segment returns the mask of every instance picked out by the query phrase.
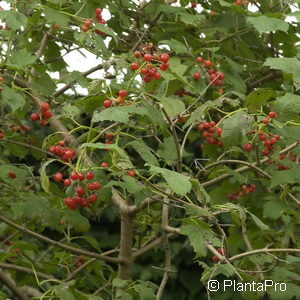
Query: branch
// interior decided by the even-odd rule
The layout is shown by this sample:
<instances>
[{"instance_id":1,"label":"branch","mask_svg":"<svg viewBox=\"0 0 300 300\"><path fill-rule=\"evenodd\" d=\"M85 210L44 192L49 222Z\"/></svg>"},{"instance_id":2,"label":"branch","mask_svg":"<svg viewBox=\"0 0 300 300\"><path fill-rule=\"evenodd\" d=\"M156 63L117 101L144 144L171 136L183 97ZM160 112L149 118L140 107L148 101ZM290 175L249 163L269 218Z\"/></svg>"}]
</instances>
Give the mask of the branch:
<instances>
[{"instance_id":1,"label":"branch","mask_svg":"<svg viewBox=\"0 0 300 300\"><path fill-rule=\"evenodd\" d=\"M281 253L279 252L288 253L299 253L300 255L300 249L285 248L281 248L273 249L263 248L265 249L258 249L238 254L229 258L228 260L231 262L242 258L245 257L257 254L266 253L266 254L271 253Z\"/></svg>"},{"instance_id":2,"label":"branch","mask_svg":"<svg viewBox=\"0 0 300 300\"><path fill-rule=\"evenodd\" d=\"M29 268L24 267L12 264L6 263L0 263L0 268L11 270L13 270L23 272L32 275L38 275L36 276L46 280L50 279L54 279L59 280L57 279L51 275L50 275L43 273L39 272L35 272L35 271Z\"/></svg>"},{"instance_id":3,"label":"branch","mask_svg":"<svg viewBox=\"0 0 300 300\"><path fill-rule=\"evenodd\" d=\"M89 265L95 261L96 261L96 258L93 258L87 261L79 267L73 271L73 272L69 274L65 280L65 281L69 281L73 279L77 274Z\"/></svg>"},{"instance_id":4,"label":"branch","mask_svg":"<svg viewBox=\"0 0 300 300\"><path fill-rule=\"evenodd\" d=\"M163 278L160 284L158 291L156 295L156 300L160 300L162 298L165 287L169 277L169 275L171 264L171 253L167 234L166 229L168 225L169 219L169 200L170 199L166 198L162 209L162 240L165 250L165 265Z\"/></svg>"},{"instance_id":5,"label":"branch","mask_svg":"<svg viewBox=\"0 0 300 300\"><path fill-rule=\"evenodd\" d=\"M15 283L8 274L3 271L0 268L0 280L16 295L19 299L24 300L28 300L28 298L21 289L17 287Z\"/></svg>"},{"instance_id":6,"label":"branch","mask_svg":"<svg viewBox=\"0 0 300 300\"><path fill-rule=\"evenodd\" d=\"M74 253L82 255L99 259L105 261L113 263L123 263L124 261L123 259L105 256L100 254L84 250L69 246L51 239L49 238L34 232L24 227L17 224L12 221L1 215L0 216L0 220L9 225L21 231L22 232L32 236L38 239L47 243L66 250Z\"/></svg>"},{"instance_id":7,"label":"branch","mask_svg":"<svg viewBox=\"0 0 300 300\"><path fill-rule=\"evenodd\" d=\"M276 70L278 71L273 71L270 73L248 84L248 90L252 90L254 88L259 86L263 83L274 79L282 77L282 71L280 71Z\"/></svg>"}]
</instances>

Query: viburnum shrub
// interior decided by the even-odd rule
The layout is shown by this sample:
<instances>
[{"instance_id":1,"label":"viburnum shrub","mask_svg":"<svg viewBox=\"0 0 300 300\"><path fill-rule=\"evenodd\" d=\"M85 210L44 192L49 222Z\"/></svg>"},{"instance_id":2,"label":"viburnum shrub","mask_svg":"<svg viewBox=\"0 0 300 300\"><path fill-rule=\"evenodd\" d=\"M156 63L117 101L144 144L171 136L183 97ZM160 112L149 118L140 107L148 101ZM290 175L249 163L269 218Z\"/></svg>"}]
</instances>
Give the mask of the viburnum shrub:
<instances>
[{"instance_id":1,"label":"viburnum shrub","mask_svg":"<svg viewBox=\"0 0 300 300\"><path fill-rule=\"evenodd\" d=\"M298 299L300 268L299 214L300 194L299 182L300 96L298 27L299 5L297 1L262 0L158 1L100 1L31 0L27 1L1 1L6 5L0 11L1 62L0 79L0 299L78 299L82 300L193 299ZM219 291L211 291L210 280L219 280ZM264 279L278 287L262 289ZM235 285L225 289L223 284L225 279Z\"/></svg>"}]
</instances>

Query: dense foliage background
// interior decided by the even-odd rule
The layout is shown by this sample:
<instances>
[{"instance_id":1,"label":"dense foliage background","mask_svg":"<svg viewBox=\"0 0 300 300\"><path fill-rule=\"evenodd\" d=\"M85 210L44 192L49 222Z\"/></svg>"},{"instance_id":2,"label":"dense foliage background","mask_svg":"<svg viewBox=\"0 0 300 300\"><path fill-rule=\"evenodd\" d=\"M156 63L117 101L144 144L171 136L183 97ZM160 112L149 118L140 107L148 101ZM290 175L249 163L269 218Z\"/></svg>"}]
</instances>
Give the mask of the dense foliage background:
<instances>
[{"instance_id":1,"label":"dense foliage background","mask_svg":"<svg viewBox=\"0 0 300 300\"><path fill-rule=\"evenodd\" d=\"M9 0L10 9L0 11L1 26L0 165L0 267L0 299L60 299L64 300L137 299L219 299L299 299L300 291L299 205L300 201L299 176L300 103L299 0L257 0L252 1L212 0L184 1L77 0ZM285 292L271 288L266 291L208 291L207 286L209 279L231 279L240 282L262 282L266 280L287 283ZM71 71L63 58L69 53L85 49L99 58L99 64L83 73ZM102 69L102 78L91 79L90 75ZM88 89L88 95L78 94L78 88Z\"/></svg>"}]
</instances>

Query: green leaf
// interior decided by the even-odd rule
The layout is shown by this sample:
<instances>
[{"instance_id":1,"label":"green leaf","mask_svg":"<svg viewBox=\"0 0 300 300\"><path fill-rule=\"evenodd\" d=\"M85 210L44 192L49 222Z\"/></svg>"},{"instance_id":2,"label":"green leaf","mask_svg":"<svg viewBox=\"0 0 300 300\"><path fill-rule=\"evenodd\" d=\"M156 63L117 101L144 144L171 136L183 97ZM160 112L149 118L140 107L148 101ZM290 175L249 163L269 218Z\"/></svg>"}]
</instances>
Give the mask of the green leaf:
<instances>
[{"instance_id":1,"label":"green leaf","mask_svg":"<svg viewBox=\"0 0 300 300\"><path fill-rule=\"evenodd\" d=\"M103 32L108 35L112 36L116 44L117 43L118 43L117 35L116 34L112 28L110 28L107 26L106 25L97 23L95 26L95 29L99 30Z\"/></svg>"},{"instance_id":2,"label":"green leaf","mask_svg":"<svg viewBox=\"0 0 300 300\"><path fill-rule=\"evenodd\" d=\"M12 10L3 10L1 11L0 12L0 19L2 20L6 20L7 25L13 30L16 30L22 27L26 27L27 21L27 17L23 14L19 12Z\"/></svg>"},{"instance_id":3,"label":"green leaf","mask_svg":"<svg viewBox=\"0 0 300 300\"><path fill-rule=\"evenodd\" d=\"M277 119L283 121L292 120L298 117L298 115L300 112L300 96L289 93L286 93L284 96L280 97L275 101L273 109L277 112L278 116Z\"/></svg>"},{"instance_id":4,"label":"green leaf","mask_svg":"<svg viewBox=\"0 0 300 300\"><path fill-rule=\"evenodd\" d=\"M78 232L88 232L90 228L90 224L88 219L83 216L77 211L67 210L65 213L64 220L65 218L66 223L72 227Z\"/></svg>"},{"instance_id":5,"label":"green leaf","mask_svg":"<svg viewBox=\"0 0 300 300\"><path fill-rule=\"evenodd\" d=\"M237 145L242 142L243 135L244 135L248 132L251 127L251 125L253 122L253 117L247 114L243 111L238 111L223 121L223 126L222 139L226 146L233 146Z\"/></svg>"},{"instance_id":6,"label":"green leaf","mask_svg":"<svg viewBox=\"0 0 300 300\"><path fill-rule=\"evenodd\" d=\"M283 20L278 19L265 16L259 16L257 17L248 17L248 21L254 26L259 33L267 32L276 31L280 30L281 31L287 32L289 28L289 24Z\"/></svg>"},{"instance_id":7,"label":"green leaf","mask_svg":"<svg viewBox=\"0 0 300 300\"><path fill-rule=\"evenodd\" d=\"M258 217L251 213L247 210L246 210L247 212L251 217L256 225L262 230L268 230L270 229L268 225L264 224Z\"/></svg>"},{"instance_id":8,"label":"green leaf","mask_svg":"<svg viewBox=\"0 0 300 300\"><path fill-rule=\"evenodd\" d=\"M150 286L150 284L146 285L147 283L148 282L140 284L135 284L133 287L133 288L138 295L140 300L154 300L156 299L155 292L154 293L155 286Z\"/></svg>"},{"instance_id":9,"label":"green leaf","mask_svg":"<svg viewBox=\"0 0 300 300\"><path fill-rule=\"evenodd\" d=\"M189 225L184 225L180 230L181 233L188 236L190 243L197 255L197 256L202 257L206 256L206 249L205 242L206 242L201 232L201 228L199 228L199 226L191 224L187 224Z\"/></svg>"},{"instance_id":10,"label":"green leaf","mask_svg":"<svg viewBox=\"0 0 300 300\"><path fill-rule=\"evenodd\" d=\"M174 97L160 97L159 99L161 103L162 103L167 114L171 117L175 117L181 113L185 110L185 106L183 102L180 100Z\"/></svg>"},{"instance_id":11,"label":"green leaf","mask_svg":"<svg viewBox=\"0 0 300 300\"><path fill-rule=\"evenodd\" d=\"M270 171L270 175L272 176L270 187L271 188L272 188L279 185L280 184L296 183L299 182L300 166L296 165L293 165L290 169L286 170L276 171Z\"/></svg>"},{"instance_id":12,"label":"green leaf","mask_svg":"<svg viewBox=\"0 0 300 300\"><path fill-rule=\"evenodd\" d=\"M99 113L96 113L93 115L92 122L98 122L106 120L124 123L128 123L129 119L129 114L126 112L120 109L122 107L111 107L106 109L105 109Z\"/></svg>"},{"instance_id":13,"label":"green leaf","mask_svg":"<svg viewBox=\"0 0 300 300\"><path fill-rule=\"evenodd\" d=\"M188 51L185 45L185 44L174 39L169 39L171 40L166 40L160 41L160 44L165 44L167 45L178 54L186 54Z\"/></svg>"},{"instance_id":14,"label":"green leaf","mask_svg":"<svg viewBox=\"0 0 300 300\"><path fill-rule=\"evenodd\" d=\"M176 172L167 169L161 168L149 164L145 164L149 166L150 166L150 172L156 174L161 174L167 182L169 187L176 193L181 195L185 195L191 191L192 185L189 178L186 176Z\"/></svg>"},{"instance_id":15,"label":"green leaf","mask_svg":"<svg viewBox=\"0 0 300 300\"><path fill-rule=\"evenodd\" d=\"M148 163L153 165L158 166L159 164L155 156L151 151L151 147L150 149L142 140L137 140L139 141L134 141L127 144L128 146L132 146L137 153L141 156L144 161Z\"/></svg>"},{"instance_id":16,"label":"green leaf","mask_svg":"<svg viewBox=\"0 0 300 300\"><path fill-rule=\"evenodd\" d=\"M26 180L26 176L28 176L28 171L25 170L12 165L5 164L1 164L0 167L0 179L4 181L5 183L15 187L15 188L19 189L24 187ZM16 173L16 178L12 179L9 175L8 172L12 172Z\"/></svg>"},{"instance_id":17,"label":"green leaf","mask_svg":"<svg viewBox=\"0 0 300 300\"><path fill-rule=\"evenodd\" d=\"M169 136L164 138L163 143L162 142L159 146L159 151L158 149L157 153L161 158L165 159L168 165L172 165L177 159L177 154L175 142L172 136Z\"/></svg>"},{"instance_id":18,"label":"green leaf","mask_svg":"<svg viewBox=\"0 0 300 300\"><path fill-rule=\"evenodd\" d=\"M142 190L142 186L141 186L137 183L136 179L133 178L129 176L126 175L121 178L125 181L124 182L123 187L128 190L128 192L133 194L136 193L140 192Z\"/></svg>"},{"instance_id":19,"label":"green leaf","mask_svg":"<svg viewBox=\"0 0 300 300\"><path fill-rule=\"evenodd\" d=\"M47 175L46 171L46 167L50 164L55 161L57 161L57 159L52 159L43 164L40 170L40 179L41 185L45 192L46 192L50 194L52 193L49 190L50 184L49 177Z\"/></svg>"},{"instance_id":20,"label":"green leaf","mask_svg":"<svg viewBox=\"0 0 300 300\"><path fill-rule=\"evenodd\" d=\"M32 55L24 49L21 50L12 52L10 56L9 57L8 62L7 64L12 67L16 68L23 69L28 66L32 65L37 59L37 57L36 55Z\"/></svg>"},{"instance_id":21,"label":"green leaf","mask_svg":"<svg viewBox=\"0 0 300 300\"><path fill-rule=\"evenodd\" d=\"M14 112L19 109L23 108L23 107L25 104L25 100L22 94L15 91L7 86L4 86L2 93L2 96L3 104L9 105L11 108L13 112Z\"/></svg>"},{"instance_id":22,"label":"green leaf","mask_svg":"<svg viewBox=\"0 0 300 300\"><path fill-rule=\"evenodd\" d=\"M76 300L74 296L70 291L63 289L57 291L57 295L59 296L61 300Z\"/></svg>"},{"instance_id":23,"label":"green leaf","mask_svg":"<svg viewBox=\"0 0 300 300\"><path fill-rule=\"evenodd\" d=\"M181 21L187 25L199 26L199 24L205 20L205 16L201 14L195 14L195 15L187 13L180 13L180 17Z\"/></svg>"},{"instance_id":24,"label":"green leaf","mask_svg":"<svg viewBox=\"0 0 300 300\"><path fill-rule=\"evenodd\" d=\"M48 23L53 24L57 24L61 26L62 27L68 27L69 23L69 17L61 12L50 8L48 7L46 7L43 12Z\"/></svg>"},{"instance_id":25,"label":"green leaf","mask_svg":"<svg viewBox=\"0 0 300 300\"><path fill-rule=\"evenodd\" d=\"M278 201L267 201L264 205L263 209L263 213L264 217L272 219L278 219L286 208L284 204L284 203L281 202L277 200Z\"/></svg>"},{"instance_id":26,"label":"green leaf","mask_svg":"<svg viewBox=\"0 0 300 300\"><path fill-rule=\"evenodd\" d=\"M254 112L261 107L264 103L272 98L274 98L276 95L275 91L270 89L264 88L266 89L258 89L254 91L247 96L245 105L248 109L250 112Z\"/></svg>"},{"instance_id":27,"label":"green leaf","mask_svg":"<svg viewBox=\"0 0 300 300\"><path fill-rule=\"evenodd\" d=\"M273 69L277 69L287 73L292 73L295 82L300 83L300 72L299 74L300 66L300 62L296 57L288 58L284 57L282 58L269 58L265 61L264 66L268 66Z\"/></svg>"},{"instance_id":28,"label":"green leaf","mask_svg":"<svg viewBox=\"0 0 300 300\"><path fill-rule=\"evenodd\" d=\"M206 191L202 185L200 184L199 180L195 179L191 179L192 186L195 192L197 199L201 204L205 202L205 203L209 203L211 201L211 197L210 196Z\"/></svg>"},{"instance_id":29,"label":"green leaf","mask_svg":"<svg viewBox=\"0 0 300 300\"><path fill-rule=\"evenodd\" d=\"M159 125L161 128L165 128L166 126L166 122L163 118L160 111L154 106L150 104L145 100L144 101L143 99L142 104L146 111L146 114L150 121L154 123Z\"/></svg>"}]
</instances>

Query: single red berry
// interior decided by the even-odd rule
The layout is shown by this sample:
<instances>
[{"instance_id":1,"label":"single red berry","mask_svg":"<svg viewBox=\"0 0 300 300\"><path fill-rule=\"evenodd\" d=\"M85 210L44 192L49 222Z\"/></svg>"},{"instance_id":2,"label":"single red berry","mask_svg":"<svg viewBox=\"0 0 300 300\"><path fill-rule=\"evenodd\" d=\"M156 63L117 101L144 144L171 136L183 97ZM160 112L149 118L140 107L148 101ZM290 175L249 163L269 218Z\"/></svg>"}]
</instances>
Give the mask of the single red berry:
<instances>
[{"instance_id":1,"label":"single red berry","mask_svg":"<svg viewBox=\"0 0 300 300\"><path fill-rule=\"evenodd\" d=\"M142 53L140 51L136 51L135 50L134 55L136 58L141 58L142 57Z\"/></svg>"},{"instance_id":2,"label":"single red berry","mask_svg":"<svg viewBox=\"0 0 300 300\"><path fill-rule=\"evenodd\" d=\"M209 79L211 82L215 80L216 79L216 75L215 74L211 74L210 77L210 79Z\"/></svg>"},{"instance_id":3,"label":"single red berry","mask_svg":"<svg viewBox=\"0 0 300 300\"><path fill-rule=\"evenodd\" d=\"M196 58L196 60L198 63L202 63L203 62L203 58L199 56L199 57Z\"/></svg>"},{"instance_id":4,"label":"single red berry","mask_svg":"<svg viewBox=\"0 0 300 300\"><path fill-rule=\"evenodd\" d=\"M63 175L61 173L57 173L53 176L53 180L56 182L59 182L63 180Z\"/></svg>"},{"instance_id":5,"label":"single red berry","mask_svg":"<svg viewBox=\"0 0 300 300\"><path fill-rule=\"evenodd\" d=\"M95 203L97 200L97 195L95 194L91 194L88 199L89 202L91 203Z\"/></svg>"},{"instance_id":6,"label":"single red berry","mask_svg":"<svg viewBox=\"0 0 300 300\"><path fill-rule=\"evenodd\" d=\"M53 115L51 110L47 110L42 112L42 117L45 119L50 119Z\"/></svg>"},{"instance_id":7,"label":"single red berry","mask_svg":"<svg viewBox=\"0 0 300 300\"><path fill-rule=\"evenodd\" d=\"M252 149L252 145L248 143L249 144L245 144L244 146L244 150L247 152L250 152Z\"/></svg>"},{"instance_id":8,"label":"single red berry","mask_svg":"<svg viewBox=\"0 0 300 300\"><path fill-rule=\"evenodd\" d=\"M204 126L202 122L201 124L198 125L198 129L199 131L203 131L204 130Z\"/></svg>"},{"instance_id":9,"label":"single red berry","mask_svg":"<svg viewBox=\"0 0 300 300\"><path fill-rule=\"evenodd\" d=\"M215 85L220 86L223 84L222 80L217 79L215 82Z\"/></svg>"},{"instance_id":10,"label":"single red berry","mask_svg":"<svg viewBox=\"0 0 300 300\"><path fill-rule=\"evenodd\" d=\"M222 133L223 129L221 128L217 128L217 135L220 137Z\"/></svg>"},{"instance_id":11,"label":"single red berry","mask_svg":"<svg viewBox=\"0 0 300 300\"><path fill-rule=\"evenodd\" d=\"M79 197L83 196L85 193L85 191L83 187L81 186L80 186L76 188L75 191Z\"/></svg>"},{"instance_id":12,"label":"single red berry","mask_svg":"<svg viewBox=\"0 0 300 300\"><path fill-rule=\"evenodd\" d=\"M265 134L261 133L263 134L259 134L259 140L261 141L265 141L267 138L266 134Z\"/></svg>"},{"instance_id":13,"label":"single red berry","mask_svg":"<svg viewBox=\"0 0 300 300\"><path fill-rule=\"evenodd\" d=\"M204 60L204 66L208 68L211 67L212 63L210 60L206 60L205 62Z\"/></svg>"},{"instance_id":14,"label":"single red berry","mask_svg":"<svg viewBox=\"0 0 300 300\"><path fill-rule=\"evenodd\" d=\"M127 95L127 91L125 90L120 90L118 94L119 96L120 97L125 98Z\"/></svg>"},{"instance_id":15,"label":"single red berry","mask_svg":"<svg viewBox=\"0 0 300 300\"><path fill-rule=\"evenodd\" d=\"M270 153L268 149L264 149L262 152L262 153L264 156L268 156Z\"/></svg>"},{"instance_id":16,"label":"single red berry","mask_svg":"<svg viewBox=\"0 0 300 300\"><path fill-rule=\"evenodd\" d=\"M92 24L91 21L88 20L84 22L84 25L89 28L91 25Z\"/></svg>"},{"instance_id":17,"label":"single red berry","mask_svg":"<svg viewBox=\"0 0 300 300\"><path fill-rule=\"evenodd\" d=\"M216 140L214 137L207 137L206 141L210 144L216 144L217 141Z\"/></svg>"},{"instance_id":18,"label":"single red berry","mask_svg":"<svg viewBox=\"0 0 300 300\"><path fill-rule=\"evenodd\" d=\"M9 171L8 174L9 177L13 179L15 179L17 176L15 172Z\"/></svg>"},{"instance_id":19,"label":"single red berry","mask_svg":"<svg viewBox=\"0 0 300 300\"><path fill-rule=\"evenodd\" d=\"M71 186L72 182L72 180L68 178L64 180L63 183L65 187L67 187Z\"/></svg>"},{"instance_id":20,"label":"single red berry","mask_svg":"<svg viewBox=\"0 0 300 300\"><path fill-rule=\"evenodd\" d=\"M225 76L224 75L222 72L217 72L215 73L216 77L218 77L219 80L223 80Z\"/></svg>"},{"instance_id":21,"label":"single red berry","mask_svg":"<svg viewBox=\"0 0 300 300\"><path fill-rule=\"evenodd\" d=\"M276 118L277 117L277 113L273 111L269 112L268 116L271 118Z\"/></svg>"},{"instance_id":22,"label":"single red berry","mask_svg":"<svg viewBox=\"0 0 300 300\"><path fill-rule=\"evenodd\" d=\"M105 108L108 108L112 106L112 100L108 99L106 100L104 100L103 105Z\"/></svg>"},{"instance_id":23,"label":"single red berry","mask_svg":"<svg viewBox=\"0 0 300 300\"><path fill-rule=\"evenodd\" d=\"M146 75L148 73L148 69L146 68L142 68L140 72L144 75Z\"/></svg>"},{"instance_id":24,"label":"single red berry","mask_svg":"<svg viewBox=\"0 0 300 300\"><path fill-rule=\"evenodd\" d=\"M210 122L204 122L203 125L205 129L209 129L210 127Z\"/></svg>"},{"instance_id":25,"label":"single red berry","mask_svg":"<svg viewBox=\"0 0 300 300\"><path fill-rule=\"evenodd\" d=\"M155 78L153 79L159 80L161 78L161 74L157 72L156 72L153 77Z\"/></svg>"},{"instance_id":26,"label":"single red berry","mask_svg":"<svg viewBox=\"0 0 300 300\"><path fill-rule=\"evenodd\" d=\"M42 111L46 111L49 110L50 106L49 103L45 102L44 102L40 104L40 107Z\"/></svg>"},{"instance_id":27,"label":"single red berry","mask_svg":"<svg viewBox=\"0 0 300 300\"><path fill-rule=\"evenodd\" d=\"M193 75L194 79L197 80L201 78L201 74L199 72L195 72Z\"/></svg>"},{"instance_id":28,"label":"single red berry","mask_svg":"<svg viewBox=\"0 0 300 300\"><path fill-rule=\"evenodd\" d=\"M146 76L143 78L144 82L148 83L149 82L152 80L152 77L147 75L148 76Z\"/></svg>"},{"instance_id":29,"label":"single red berry","mask_svg":"<svg viewBox=\"0 0 300 300\"><path fill-rule=\"evenodd\" d=\"M269 118L264 118L263 120L262 118L262 123L267 124L269 123Z\"/></svg>"},{"instance_id":30,"label":"single red berry","mask_svg":"<svg viewBox=\"0 0 300 300\"><path fill-rule=\"evenodd\" d=\"M217 248L217 250L221 255L225 255L225 249L223 248Z\"/></svg>"},{"instance_id":31,"label":"single red berry","mask_svg":"<svg viewBox=\"0 0 300 300\"><path fill-rule=\"evenodd\" d=\"M84 24L82 27L81 25L81 31L86 32L89 30L89 27L85 26Z\"/></svg>"},{"instance_id":32,"label":"single red berry","mask_svg":"<svg viewBox=\"0 0 300 300\"><path fill-rule=\"evenodd\" d=\"M106 133L105 136L106 139L111 139L115 136L111 133Z\"/></svg>"},{"instance_id":33,"label":"single red berry","mask_svg":"<svg viewBox=\"0 0 300 300\"><path fill-rule=\"evenodd\" d=\"M162 55L161 53L160 60L161 62L166 63L168 62L170 57L169 56L167 53L163 53Z\"/></svg>"},{"instance_id":34,"label":"single red berry","mask_svg":"<svg viewBox=\"0 0 300 300\"><path fill-rule=\"evenodd\" d=\"M108 163L106 162L102 162L100 166L105 168L108 167Z\"/></svg>"},{"instance_id":35,"label":"single red berry","mask_svg":"<svg viewBox=\"0 0 300 300\"><path fill-rule=\"evenodd\" d=\"M67 197L69 198L65 198L64 201L65 205L69 207L71 210L75 210L77 209L77 205L74 199L75 198Z\"/></svg>"},{"instance_id":36,"label":"single red berry","mask_svg":"<svg viewBox=\"0 0 300 300\"><path fill-rule=\"evenodd\" d=\"M78 180L79 178L79 176L77 172L71 172L70 175L70 179L74 180Z\"/></svg>"},{"instance_id":37,"label":"single red berry","mask_svg":"<svg viewBox=\"0 0 300 300\"><path fill-rule=\"evenodd\" d=\"M282 137L278 134L275 134L274 137L277 141Z\"/></svg>"},{"instance_id":38,"label":"single red berry","mask_svg":"<svg viewBox=\"0 0 300 300\"><path fill-rule=\"evenodd\" d=\"M160 66L160 70L165 71L169 68L169 64L167 63L162 63Z\"/></svg>"},{"instance_id":39,"label":"single red berry","mask_svg":"<svg viewBox=\"0 0 300 300\"><path fill-rule=\"evenodd\" d=\"M219 260L220 259L216 256L212 256L211 259L212 262L218 262Z\"/></svg>"},{"instance_id":40,"label":"single red berry","mask_svg":"<svg viewBox=\"0 0 300 300\"><path fill-rule=\"evenodd\" d=\"M136 69L137 71L139 67L138 63L134 62L131 64L131 69L135 71Z\"/></svg>"},{"instance_id":41,"label":"single red berry","mask_svg":"<svg viewBox=\"0 0 300 300\"><path fill-rule=\"evenodd\" d=\"M135 177L136 176L136 172L133 170L129 170L127 173L128 176Z\"/></svg>"},{"instance_id":42,"label":"single red berry","mask_svg":"<svg viewBox=\"0 0 300 300\"><path fill-rule=\"evenodd\" d=\"M98 15L100 15L102 13L102 9L100 8L96 8L95 10L95 14Z\"/></svg>"},{"instance_id":43,"label":"single red berry","mask_svg":"<svg viewBox=\"0 0 300 300\"><path fill-rule=\"evenodd\" d=\"M191 2L191 8L196 8L197 4L196 2Z\"/></svg>"},{"instance_id":44,"label":"single red berry","mask_svg":"<svg viewBox=\"0 0 300 300\"><path fill-rule=\"evenodd\" d=\"M92 180L94 177L94 173L92 172L87 172L85 176L87 178L85 179Z\"/></svg>"},{"instance_id":45,"label":"single red berry","mask_svg":"<svg viewBox=\"0 0 300 300\"><path fill-rule=\"evenodd\" d=\"M215 127L216 123L215 121L210 121L210 127Z\"/></svg>"},{"instance_id":46,"label":"single red berry","mask_svg":"<svg viewBox=\"0 0 300 300\"><path fill-rule=\"evenodd\" d=\"M223 147L224 145L224 143L220 140L219 140L216 145L219 147Z\"/></svg>"},{"instance_id":47,"label":"single red berry","mask_svg":"<svg viewBox=\"0 0 300 300\"><path fill-rule=\"evenodd\" d=\"M36 121L39 120L39 116L38 113L32 113L30 116L30 117L32 121Z\"/></svg>"},{"instance_id":48,"label":"single red berry","mask_svg":"<svg viewBox=\"0 0 300 300\"><path fill-rule=\"evenodd\" d=\"M85 179L85 175L81 173L78 173L78 178L81 182L82 181Z\"/></svg>"},{"instance_id":49,"label":"single red berry","mask_svg":"<svg viewBox=\"0 0 300 300\"><path fill-rule=\"evenodd\" d=\"M146 61L150 61L154 58L153 57L150 53L146 53L144 56L144 60Z\"/></svg>"},{"instance_id":50,"label":"single red berry","mask_svg":"<svg viewBox=\"0 0 300 300\"><path fill-rule=\"evenodd\" d=\"M87 187L88 187L89 190L99 190L97 189L101 188L101 184L97 181L91 183L89 183Z\"/></svg>"},{"instance_id":51,"label":"single red berry","mask_svg":"<svg viewBox=\"0 0 300 300\"><path fill-rule=\"evenodd\" d=\"M70 150L67 150L64 155L64 159L69 160L73 158L74 152Z\"/></svg>"}]
</instances>

